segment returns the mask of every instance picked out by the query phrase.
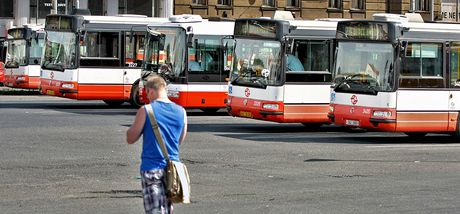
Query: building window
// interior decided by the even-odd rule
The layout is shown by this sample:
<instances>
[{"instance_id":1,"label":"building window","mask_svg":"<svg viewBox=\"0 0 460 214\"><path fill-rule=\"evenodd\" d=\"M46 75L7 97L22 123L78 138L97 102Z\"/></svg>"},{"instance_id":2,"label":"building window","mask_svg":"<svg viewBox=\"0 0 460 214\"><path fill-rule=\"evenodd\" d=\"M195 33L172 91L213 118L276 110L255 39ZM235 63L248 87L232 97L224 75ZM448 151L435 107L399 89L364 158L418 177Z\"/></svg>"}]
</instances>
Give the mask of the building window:
<instances>
[{"instance_id":1,"label":"building window","mask_svg":"<svg viewBox=\"0 0 460 214\"><path fill-rule=\"evenodd\" d=\"M32 18L45 19L47 15L51 13L52 7L52 0L30 0L30 17ZM58 4L57 13L60 14L66 14L66 0L57 0ZM1 7L1 2L0 5Z\"/></svg>"},{"instance_id":2,"label":"building window","mask_svg":"<svg viewBox=\"0 0 460 214\"><path fill-rule=\"evenodd\" d=\"M430 0L415 0L415 5L415 7L411 7L416 11L429 11L430 9L430 2L431 4ZM414 1L410 1L413 3Z\"/></svg>"},{"instance_id":3,"label":"building window","mask_svg":"<svg viewBox=\"0 0 460 214\"><path fill-rule=\"evenodd\" d=\"M300 5L299 0L287 0L286 2L286 6L289 7L298 7L296 8L300 7Z\"/></svg>"},{"instance_id":4,"label":"building window","mask_svg":"<svg viewBox=\"0 0 460 214\"><path fill-rule=\"evenodd\" d=\"M263 0L263 6L270 7L275 7L275 0Z\"/></svg>"},{"instance_id":5,"label":"building window","mask_svg":"<svg viewBox=\"0 0 460 214\"><path fill-rule=\"evenodd\" d=\"M10 18L14 17L13 12L13 1L0 1L0 17L5 18Z\"/></svg>"},{"instance_id":6,"label":"building window","mask_svg":"<svg viewBox=\"0 0 460 214\"><path fill-rule=\"evenodd\" d=\"M152 1L147 1L129 0L119 0L119 14L133 14L144 15L150 17L152 16L152 7L153 9Z\"/></svg>"},{"instance_id":7,"label":"building window","mask_svg":"<svg viewBox=\"0 0 460 214\"><path fill-rule=\"evenodd\" d=\"M207 0L192 0L192 4L197 5L207 5Z\"/></svg>"},{"instance_id":8,"label":"building window","mask_svg":"<svg viewBox=\"0 0 460 214\"><path fill-rule=\"evenodd\" d=\"M359 10L364 10L365 8L365 0L352 0L352 9Z\"/></svg>"},{"instance_id":9,"label":"building window","mask_svg":"<svg viewBox=\"0 0 460 214\"><path fill-rule=\"evenodd\" d=\"M342 0L329 0L329 8L338 9L342 9Z\"/></svg>"},{"instance_id":10,"label":"building window","mask_svg":"<svg viewBox=\"0 0 460 214\"><path fill-rule=\"evenodd\" d=\"M226 6L232 6L232 0L218 0L217 5Z\"/></svg>"}]
</instances>

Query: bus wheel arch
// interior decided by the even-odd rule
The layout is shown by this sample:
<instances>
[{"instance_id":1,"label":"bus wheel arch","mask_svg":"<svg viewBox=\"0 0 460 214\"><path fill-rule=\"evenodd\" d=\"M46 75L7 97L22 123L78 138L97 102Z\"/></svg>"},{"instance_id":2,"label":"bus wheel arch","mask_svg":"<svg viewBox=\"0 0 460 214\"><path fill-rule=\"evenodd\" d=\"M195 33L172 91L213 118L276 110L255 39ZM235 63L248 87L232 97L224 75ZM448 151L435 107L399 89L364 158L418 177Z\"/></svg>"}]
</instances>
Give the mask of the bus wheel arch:
<instances>
[{"instance_id":1,"label":"bus wheel arch","mask_svg":"<svg viewBox=\"0 0 460 214\"><path fill-rule=\"evenodd\" d=\"M130 93L130 97L129 101L132 106L138 108L142 106L143 104L140 99L139 90L139 86L140 78L133 83Z\"/></svg>"}]
</instances>

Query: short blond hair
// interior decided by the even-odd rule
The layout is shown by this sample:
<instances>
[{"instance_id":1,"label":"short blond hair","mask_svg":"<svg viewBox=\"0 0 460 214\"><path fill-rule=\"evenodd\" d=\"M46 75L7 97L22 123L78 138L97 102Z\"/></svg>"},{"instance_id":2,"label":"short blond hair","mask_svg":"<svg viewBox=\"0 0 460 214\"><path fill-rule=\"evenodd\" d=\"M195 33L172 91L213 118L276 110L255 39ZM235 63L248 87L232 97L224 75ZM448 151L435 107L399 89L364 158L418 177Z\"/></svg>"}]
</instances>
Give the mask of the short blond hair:
<instances>
[{"instance_id":1,"label":"short blond hair","mask_svg":"<svg viewBox=\"0 0 460 214\"><path fill-rule=\"evenodd\" d=\"M146 88L155 89L153 90L165 89L166 87L166 82L163 77L162 77L157 74L154 74L147 78L146 87Z\"/></svg>"}]
</instances>

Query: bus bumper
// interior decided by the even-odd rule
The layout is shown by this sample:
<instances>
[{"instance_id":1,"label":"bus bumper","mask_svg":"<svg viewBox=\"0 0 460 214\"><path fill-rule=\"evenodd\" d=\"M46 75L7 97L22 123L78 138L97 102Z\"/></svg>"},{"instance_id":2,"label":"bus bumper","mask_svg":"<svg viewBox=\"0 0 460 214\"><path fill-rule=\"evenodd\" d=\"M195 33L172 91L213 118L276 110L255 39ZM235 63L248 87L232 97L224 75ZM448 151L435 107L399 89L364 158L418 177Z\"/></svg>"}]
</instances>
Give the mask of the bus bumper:
<instances>
[{"instance_id":1,"label":"bus bumper","mask_svg":"<svg viewBox=\"0 0 460 214\"><path fill-rule=\"evenodd\" d=\"M40 77L35 77L24 75L5 75L4 81L4 85L13 88L32 89L39 89L40 83Z\"/></svg>"},{"instance_id":2,"label":"bus bumper","mask_svg":"<svg viewBox=\"0 0 460 214\"><path fill-rule=\"evenodd\" d=\"M382 108L376 108L357 106L331 104L329 110L328 117L331 122L337 125L351 127L393 132L396 131L397 124L396 117L396 109Z\"/></svg>"},{"instance_id":3,"label":"bus bumper","mask_svg":"<svg viewBox=\"0 0 460 214\"><path fill-rule=\"evenodd\" d=\"M330 123L327 114L328 104L285 104L282 102L265 101L243 98L228 96L227 110L230 115L236 117L250 118L260 120L284 123Z\"/></svg>"}]
</instances>

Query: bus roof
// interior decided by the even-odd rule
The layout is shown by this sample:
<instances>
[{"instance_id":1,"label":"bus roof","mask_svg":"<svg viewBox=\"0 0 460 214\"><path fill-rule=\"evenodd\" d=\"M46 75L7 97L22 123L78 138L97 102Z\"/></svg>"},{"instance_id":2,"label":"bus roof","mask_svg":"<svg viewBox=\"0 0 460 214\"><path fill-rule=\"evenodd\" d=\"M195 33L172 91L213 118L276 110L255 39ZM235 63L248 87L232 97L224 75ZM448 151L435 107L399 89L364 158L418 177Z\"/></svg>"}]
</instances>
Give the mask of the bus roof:
<instances>
[{"instance_id":1,"label":"bus roof","mask_svg":"<svg viewBox=\"0 0 460 214\"><path fill-rule=\"evenodd\" d=\"M156 22L166 22L169 20L166 18L151 17L133 16L81 16L86 23L99 24L146 24Z\"/></svg>"},{"instance_id":2,"label":"bus roof","mask_svg":"<svg viewBox=\"0 0 460 214\"><path fill-rule=\"evenodd\" d=\"M133 30L135 26L138 27L136 30L146 30L146 26L150 23L166 22L169 21L165 18L158 18L138 16L98 16L64 15L53 15L55 14L46 16L45 30L53 30L64 31L77 31L83 29L93 29L116 30L124 30L129 29Z\"/></svg>"},{"instance_id":3,"label":"bus roof","mask_svg":"<svg viewBox=\"0 0 460 214\"><path fill-rule=\"evenodd\" d=\"M401 23L402 27L406 28L407 32L405 32L401 38L406 39L428 40L453 41L460 41L460 25L456 24L438 23L423 23L407 22L405 23Z\"/></svg>"},{"instance_id":4,"label":"bus roof","mask_svg":"<svg viewBox=\"0 0 460 214\"><path fill-rule=\"evenodd\" d=\"M174 22L158 23L154 23L147 25L150 27L179 27L185 29L192 27L193 33L193 34L198 35L233 35L234 26L235 22L231 21L210 21L205 19L199 22L182 22L178 23Z\"/></svg>"}]
</instances>

